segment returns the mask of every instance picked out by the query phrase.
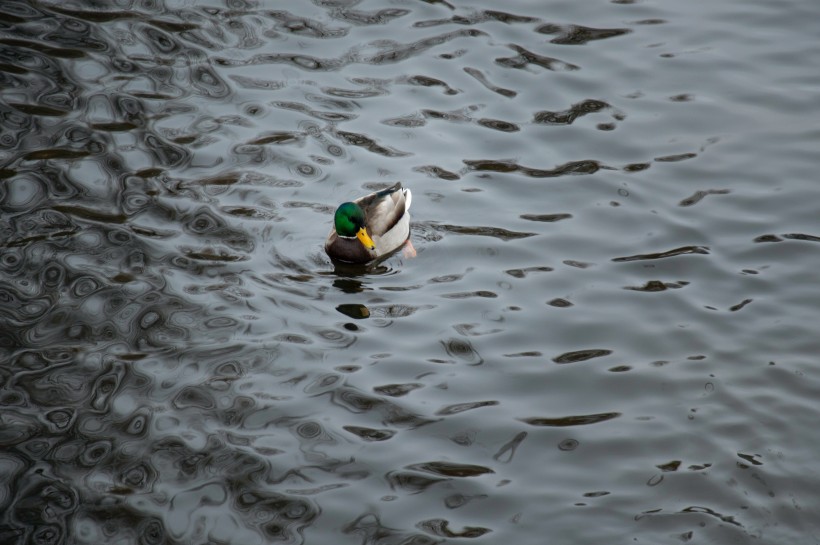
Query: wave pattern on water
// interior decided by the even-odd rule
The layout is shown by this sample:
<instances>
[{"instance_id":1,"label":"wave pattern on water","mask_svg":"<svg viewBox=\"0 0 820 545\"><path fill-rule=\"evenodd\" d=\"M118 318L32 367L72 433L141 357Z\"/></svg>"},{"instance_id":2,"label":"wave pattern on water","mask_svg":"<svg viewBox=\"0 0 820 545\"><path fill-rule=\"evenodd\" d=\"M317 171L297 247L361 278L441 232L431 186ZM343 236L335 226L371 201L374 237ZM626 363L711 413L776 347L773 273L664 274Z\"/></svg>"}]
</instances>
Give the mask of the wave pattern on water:
<instances>
[{"instance_id":1,"label":"wave pattern on water","mask_svg":"<svg viewBox=\"0 0 820 545\"><path fill-rule=\"evenodd\" d=\"M446 1L390 5L323 2L285 4L237 0L211 3L78 0L0 3L0 543L362 543L375 545L505 541L570 543L611 541L818 542L820 535L813 513L816 364L817 187L816 72L809 64L820 55L814 24L820 14L813 4L740 10L727 0L701 6L612 0L591 11L560 3L462 7ZM400 180L413 190L412 251L364 267L333 266L320 250L336 204Z\"/></svg>"}]
</instances>

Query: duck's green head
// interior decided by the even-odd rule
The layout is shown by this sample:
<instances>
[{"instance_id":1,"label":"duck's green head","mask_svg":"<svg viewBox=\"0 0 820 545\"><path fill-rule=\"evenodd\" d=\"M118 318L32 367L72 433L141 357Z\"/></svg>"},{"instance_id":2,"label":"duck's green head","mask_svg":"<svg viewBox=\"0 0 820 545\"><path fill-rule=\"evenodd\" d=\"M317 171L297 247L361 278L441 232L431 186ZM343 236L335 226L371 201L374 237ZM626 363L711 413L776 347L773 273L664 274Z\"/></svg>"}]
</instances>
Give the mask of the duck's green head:
<instances>
[{"instance_id":1,"label":"duck's green head","mask_svg":"<svg viewBox=\"0 0 820 545\"><path fill-rule=\"evenodd\" d=\"M366 229L366 225L365 214L358 204L351 202L345 202L338 207L335 213L334 222L336 232L340 237L350 238L357 237L361 244L370 250L375 250L375 246Z\"/></svg>"}]
</instances>

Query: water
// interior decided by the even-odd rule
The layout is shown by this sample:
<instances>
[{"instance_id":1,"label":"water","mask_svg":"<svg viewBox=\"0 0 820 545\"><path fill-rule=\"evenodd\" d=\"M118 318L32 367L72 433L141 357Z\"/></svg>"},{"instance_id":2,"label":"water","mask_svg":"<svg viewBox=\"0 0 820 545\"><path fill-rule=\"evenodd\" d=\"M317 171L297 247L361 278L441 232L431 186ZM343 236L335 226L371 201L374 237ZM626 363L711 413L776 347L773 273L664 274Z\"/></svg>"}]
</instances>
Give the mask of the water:
<instances>
[{"instance_id":1,"label":"water","mask_svg":"<svg viewBox=\"0 0 820 545\"><path fill-rule=\"evenodd\" d=\"M667 1L495 2L78 2L3 2L0 11L0 278L0 542L5 544L314 543L360 544L487 543L819 543L816 396L819 391L816 276L819 260L817 103L820 98L820 5L810 2ZM399 254L369 268L335 268L321 250L336 204L397 181L413 190L412 259Z\"/></svg>"}]
</instances>

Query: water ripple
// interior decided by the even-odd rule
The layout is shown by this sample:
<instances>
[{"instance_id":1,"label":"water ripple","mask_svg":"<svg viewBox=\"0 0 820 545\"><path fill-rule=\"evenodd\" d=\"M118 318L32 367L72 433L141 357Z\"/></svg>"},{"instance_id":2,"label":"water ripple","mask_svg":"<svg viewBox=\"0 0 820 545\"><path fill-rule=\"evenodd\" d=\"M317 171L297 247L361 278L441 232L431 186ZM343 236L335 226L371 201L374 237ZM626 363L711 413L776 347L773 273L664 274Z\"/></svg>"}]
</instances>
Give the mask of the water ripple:
<instances>
[{"instance_id":1,"label":"water ripple","mask_svg":"<svg viewBox=\"0 0 820 545\"><path fill-rule=\"evenodd\" d=\"M553 418L541 417L533 417L520 419L524 422L530 425L538 427L567 427L596 424L618 418L622 414L615 412L605 413L585 415L577 415Z\"/></svg>"},{"instance_id":2,"label":"water ripple","mask_svg":"<svg viewBox=\"0 0 820 545\"><path fill-rule=\"evenodd\" d=\"M503 173L512 173L519 172L524 175L535 178L543 178L556 177L570 175L584 175L593 174L602 168L608 168L593 160L576 161L560 165L554 169L550 170L532 168L523 166L511 161L487 160L465 160L464 162L470 170L482 172L487 171Z\"/></svg>"},{"instance_id":3,"label":"water ripple","mask_svg":"<svg viewBox=\"0 0 820 545\"><path fill-rule=\"evenodd\" d=\"M568 110L554 112L552 111L540 111L535 113L533 121L538 124L557 125L569 125L579 118L594 113L602 111L606 109L611 109L611 106L605 102L593 99L589 99L573 105ZM623 119L624 115L615 115L616 119Z\"/></svg>"},{"instance_id":4,"label":"water ripple","mask_svg":"<svg viewBox=\"0 0 820 545\"><path fill-rule=\"evenodd\" d=\"M510 44L509 47L519 54L513 57L504 57L496 58L495 62L503 66L511 68L520 69L526 68L529 65L535 65L553 71L567 70L565 71L578 70L579 66L551 57L540 55L530 51L516 44Z\"/></svg>"},{"instance_id":5,"label":"water ripple","mask_svg":"<svg viewBox=\"0 0 820 545\"><path fill-rule=\"evenodd\" d=\"M711 252L708 247L700 246L686 246L663 252L636 255L623 257L613 258L612 261L617 262L625 262L664 259L670 257L674 257L682 255L693 254L707 255Z\"/></svg>"},{"instance_id":6,"label":"water ripple","mask_svg":"<svg viewBox=\"0 0 820 545\"><path fill-rule=\"evenodd\" d=\"M626 286L624 289L635 291L648 292L659 292L671 289L679 289L689 284L687 281L671 282L665 282L658 280L649 280L642 286Z\"/></svg>"},{"instance_id":7,"label":"water ripple","mask_svg":"<svg viewBox=\"0 0 820 545\"><path fill-rule=\"evenodd\" d=\"M696 192L691 196L687 198L680 201L679 205L684 207L689 206L696 204L702 200L709 195L723 195L731 193L728 189L711 189L709 190L700 190Z\"/></svg>"},{"instance_id":8,"label":"water ripple","mask_svg":"<svg viewBox=\"0 0 820 545\"><path fill-rule=\"evenodd\" d=\"M436 536L450 538L478 538L492 531L491 529L483 527L478 527L466 526L460 531L454 531L449 527L450 522L445 519L431 519L420 522L417 526L422 529Z\"/></svg>"},{"instance_id":9,"label":"water ripple","mask_svg":"<svg viewBox=\"0 0 820 545\"><path fill-rule=\"evenodd\" d=\"M810 513L817 482L806 469L815 454L789 438L814 439L813 282L816 241L816 130L809 115L819 99L806 59L817 59L816 5L803 2L781 11L762 4L740 15L724 0L682 10L669 2L606 1L593 15L570 3L551 15L527 2L478 9L441 1L382 7L335 1L273 7L241 0L209 5L173 0L97 3L0 2L0 521L2 543L307 543L428 544L470 539L521 542L572 535L580 542L604 542L613 535L663 540L802 542L812 538ZM410 239L415 248L366 267L329 266L321 248L338 203L389 184L400 179L414 194ZM600 524L586 524L591 509L604 514Z\"/></svg>"},{"instance_id":10,"label":"water ripple","mask_svg":"<svg viewBox=\"0 0 820 545\"><path fill-rule=\"evenodd\" d=\"M554 362L559 364L578 363L576 362L586 361L595 358L607 356L612 354L612 351L607 349L584 349L586 350L581 350L569 352L562 354L553 358Z\"/></svg>"},{"instance_id":11,"label":"water ripple","mask_svg":"<svg viewBox=\"0 0 820 545\"><path fill-rule=\"evenodd\" d=\"M466 226L442 224L434 226L437 229L446 232L464 235L483 236L491 237L506 241L536 236L538 233L516 232L497 227L485 226Z\"/></svg>"},{"instance_id":12,"label":"water ripple","mask_svg":"<svg viewBox=\"0 0 820 545\"><path fill-rule=\"evenodd\" d=\"M461 403L446 406L439 410L434 414L441 416L447 416L478 408L498 405L499 401L482 401L478 402Z\"/></svg>"},{"instance_id":13,"label":"water ripple","mask_svg":"<svg viewBox=\"0 0 820 545\"><path fill-rule=\"evenodd\" d=\"M547 23L536 28L535 31L542 34L553 35L558 35L549 41L550 43L564 45L584 45L592 41L612 38L622 36L631 32L631 29L619 28L597 28L587 27L580 25L559 25L551 23Z\"/></svg>"}]
</instances>

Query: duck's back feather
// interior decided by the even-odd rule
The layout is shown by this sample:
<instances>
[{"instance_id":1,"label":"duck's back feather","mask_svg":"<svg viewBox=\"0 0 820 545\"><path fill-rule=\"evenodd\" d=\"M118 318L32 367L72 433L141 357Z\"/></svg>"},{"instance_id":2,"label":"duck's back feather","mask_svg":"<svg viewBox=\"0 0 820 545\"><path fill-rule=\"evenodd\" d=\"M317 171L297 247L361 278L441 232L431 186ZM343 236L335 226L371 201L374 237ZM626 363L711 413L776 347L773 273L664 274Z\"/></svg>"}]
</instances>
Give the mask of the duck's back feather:
<instances>
[{"instance_id":1,"label":"duck's back feather","mask_svg":"<svg viewBox=\"0 0 820 545\"><path fill-rule=\"evenodd\" d=\"M396 226L409 209L409 203L405 195L410 194L409 189L403 189L400 182L393 186L385 189L362 197L354 201L361 206L365 214L367 228L372 236L382 236Z\"/></svg>"}]
</instances>

